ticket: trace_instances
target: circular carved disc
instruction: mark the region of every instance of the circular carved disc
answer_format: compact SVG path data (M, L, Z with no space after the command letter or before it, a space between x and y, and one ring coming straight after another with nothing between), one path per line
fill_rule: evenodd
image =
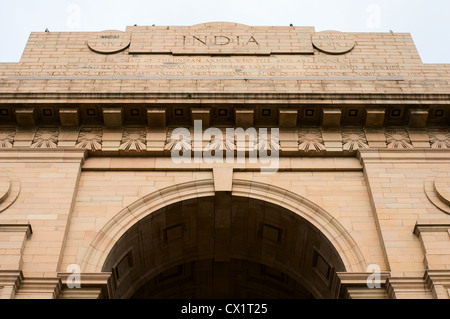
M88 44L89 48L94 51L100 53L110 54L119 52L127 48L130 44L130 34L125 32L112 30L107 31L99 32L89 39Z
M435 190L439 198L445 203L450 206L450 178L437 178L435 182Z
M314 46L321 51L326 53L333 54L342 54L350 52L355 46L355 41L351 35L336 31L325 31L314 34L312 40Z
M11 190L11 182L9 178L5 176L1 176L3 177L0 177L0 203L3 203L9 195Z

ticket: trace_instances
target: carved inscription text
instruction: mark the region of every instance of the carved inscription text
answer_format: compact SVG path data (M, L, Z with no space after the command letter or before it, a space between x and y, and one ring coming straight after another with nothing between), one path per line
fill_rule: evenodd
M183 46L191 45L194 46L224 46L228 45L247 46L252 44L258 46L260 45L254 36L250 35L251 36L239 36L241 35L234 36L216 35L212 36L204 35L194 35L192 36L182 36L182 40Z

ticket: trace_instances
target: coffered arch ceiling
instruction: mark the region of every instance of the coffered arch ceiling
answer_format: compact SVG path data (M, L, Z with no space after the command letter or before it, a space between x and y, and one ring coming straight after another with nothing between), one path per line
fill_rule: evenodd
M184 200L168 205L146 216L132 226L115 242L104 263L102 271L113 273L114 298L309 298L337 298L336 272L347 271L344 263L335 247L319 229L304 218L285 208L265 201L223 193L217 193L212 196Z

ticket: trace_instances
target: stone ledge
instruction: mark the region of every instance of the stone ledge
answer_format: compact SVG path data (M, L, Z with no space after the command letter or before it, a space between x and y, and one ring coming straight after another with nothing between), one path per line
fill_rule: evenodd
M56 277L41 278L25 277L21 271L6 271L0 270L0 286L8 287L8 295L3 297L14 299L57 299L64 298L64 294L72 290L76 296L83 299L114 298L111 281L111 273L83 273L80 275L81 289L69 289L67 286L67 280L72 273L58 273Z
M29 238L33 232L32 233L32 228L30 224L0 224L0 233L3 232L22 232L26 234L26 238Z
M386 162L393 163L391 162L399 163L403 162L412 163L422 163L446 162L450 161L450 149L439 149L420 148L416 149L362 149L358 150L358 157L363 164L368 163L382 163Z
M86 157L87 153L85 149L74 148L44 149L33 149L25 147L21 148L2 148L0 151L0 162L38 162L42 163L47 162L60 162L79 163L83 163Z
M198 164L194 163L190 164L184 164L180 166L175 165L170 157L100 157L90 156L84 163L82 167L82 171L164 171L211 171L216 167L228 167L238 171L259 171L268 165L256 164L251 164L247 158L245 163L224 164L208 164L204 163ZM362 171L362 166L355 157L339 158L328 157L330 158L280 158L279 172L313 171Z
M414 234L419 237L421 233L426 232L448 232L450 229L450 219L445 219L447 220L441 220L423 221L417 222L414 229Z
M340 289L339 296L340 298L349 299L388 299L389 297L387 293L387 281L390 276L390 272L384 271L379 274L379 280L376 281L376 284L380 285L380 288L376 288L372 289L368 287L367 282L368 278L374 275L374 273L337 273L338 279L337 279L341 287Z
M20 286L24 279L22 271L16 270L0 270L0 286L15 286L16 288Z
M424 279L427 284L433 292L433 297L439 299L450 299L450 270L427 270L425 274Z
M28 298L37 299L57 299L61 292L61 283L59 279L55 278L29 278L25 277L22 282L18 289L17 288L15 299L30 299Z
M388 278L386 284L388 293L391 299L400 299L413 298L417 299L418 296L425 299L432 299L432 293L431 289L427 283L424 278L416 277L397 277L393 278Z
M114 297L112 286L112 278L111 273L80 273L80 288L70 289L67 284L68 278L74 274L72 273L58 273L57 276L60 280L62 284L62 290L60 296L57 298L65 298L69 297L70 299L74 298L91 299L89 298L98 299L113 299Z
M18 104L34 102L41 103L54 103L66 108L66 104L71 102L78 103L82 100L90 101L89 103L99 102L106 103L124 103L124 100L131 100L135 103L185 103L189 104L212 101L216 102L220 101L226 104L235 104L241 102L245 104L255 103L261 103L261 101L270 101L281 104L286 103L293 104L291 103L309 104L314 101L321 104L337 100L339 104L346 103L353 104L358 103L375 104L374 108L379 109L382 104L391 105L398 102L415 105L419 105L423 106L424 101L435 104L443 103L447 104L450 99L450 92L442 94L434 93L421 93L419 94L397 93L302 93L277 92L273 93L258 92L240 93L213 92L209 93L201 92L192 92L188 93L176 92L162 92L144 93L140 92L118 93L111 92L93 93L74 93L64 92L58 93L48 92L38 93L34 92L30 93L20 93L16 92L12 93L0 92L0 103L11 103ZM45 81L57 81L62 86L66 80L68 86L77 79L63 80L42 80ZM88 87L97 80L86 80L84 81ZM329 81L317 81L323 85L327 83L333 84L335 82L331 80ZM268 80L253 80L256 82L276 82ZM201 80L192 80L193 85ZM125 80L109 80L116 82ZM16 81L19 85L23 81Z

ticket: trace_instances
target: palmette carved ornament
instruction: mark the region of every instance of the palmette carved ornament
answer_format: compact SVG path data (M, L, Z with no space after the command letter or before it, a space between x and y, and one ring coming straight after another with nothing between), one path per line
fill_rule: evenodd
M303 129L299 131L299 150L308 152L313 151L322 151L326 150L323 140L321 131L318 129Z
M82 129L79 134L79 136L76 145L77 148L84 148L88 150L95 151L101 150L102 146L102 130L100 129Z
M177 152L182 152L191 151L192 149L192 145L191 134L190 134L185 130L179 130L181 131L174 130L170 131L170 129L167 133L167 137L165 147L164 145L164 150L166 151Z
M14 143L14 140L16 133L15 131L0 130L0 148L12 148Z
M343 130L342 134L343 142L343 149L347 151L355 151L359 149L364 149L369 147L364 131L360 130Z
M429 131L430 140L431 148L436 149L450 149L450 133L448 130L444 129L434 129Z
M409 137L408 133L404 130L387 130L385 134L386 134L386 136L387 148L394 149L408 149L413 148L413 146Z
M36 133L35 137L31 146L31 148L57 148L59 132L57 129L39 129Z
M136 129L126 129L123 133L122 141L119 150L126 151L145 151L147 147L146 142L146 132L142 130Z

